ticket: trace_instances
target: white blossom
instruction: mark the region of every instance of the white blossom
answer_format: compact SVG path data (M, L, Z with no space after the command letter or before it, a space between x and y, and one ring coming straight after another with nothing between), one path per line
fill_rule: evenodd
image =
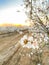
M28 39L28 41L33 41L33 37L31 35Z
M41 65L39 62L37 65Z

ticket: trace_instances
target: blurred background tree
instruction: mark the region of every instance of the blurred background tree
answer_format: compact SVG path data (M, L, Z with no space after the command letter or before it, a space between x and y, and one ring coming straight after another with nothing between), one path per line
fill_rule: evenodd
M25 12L27 16L30 20L35 20L35 22L39 22L46 30L46 27L49 27L49 14L47 14L48 12L48 0L24 0L25 10L26 8Z

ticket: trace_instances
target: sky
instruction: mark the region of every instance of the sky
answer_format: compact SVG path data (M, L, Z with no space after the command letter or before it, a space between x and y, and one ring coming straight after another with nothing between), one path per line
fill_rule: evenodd
M24 7L19 5L23 4L23 0L0 0L0 24L6 23L11 24L11 23L14 24L25 24L26 16L24 11ZM17 12L17 10L18 10L18 11ZM18 12L19 11L21 12Z
M23 0L0 0L0 24L6 23L19 24L25 24L25 21L27 17L26 16L24 11L24 7L19 5L23 4ZM17 12L17 10L19 11L21 12Z
M23 0L0 0L0 6L5 6L9 5L7 6L12 5L18 5L19 3L19 5L23 3Z

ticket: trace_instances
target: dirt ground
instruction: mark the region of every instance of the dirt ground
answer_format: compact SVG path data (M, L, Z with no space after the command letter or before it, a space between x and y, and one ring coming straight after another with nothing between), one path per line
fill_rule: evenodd
M49 65L49 47L47 44L44 48L43 46L43 49L40 51L36 49L35 50L31 48L24 48L20 45L21 44L17 42L22 38L23 35L16 34L14 35L2 38L0 38L0 65ZM40 52L40 53L39 54L39 52Z

